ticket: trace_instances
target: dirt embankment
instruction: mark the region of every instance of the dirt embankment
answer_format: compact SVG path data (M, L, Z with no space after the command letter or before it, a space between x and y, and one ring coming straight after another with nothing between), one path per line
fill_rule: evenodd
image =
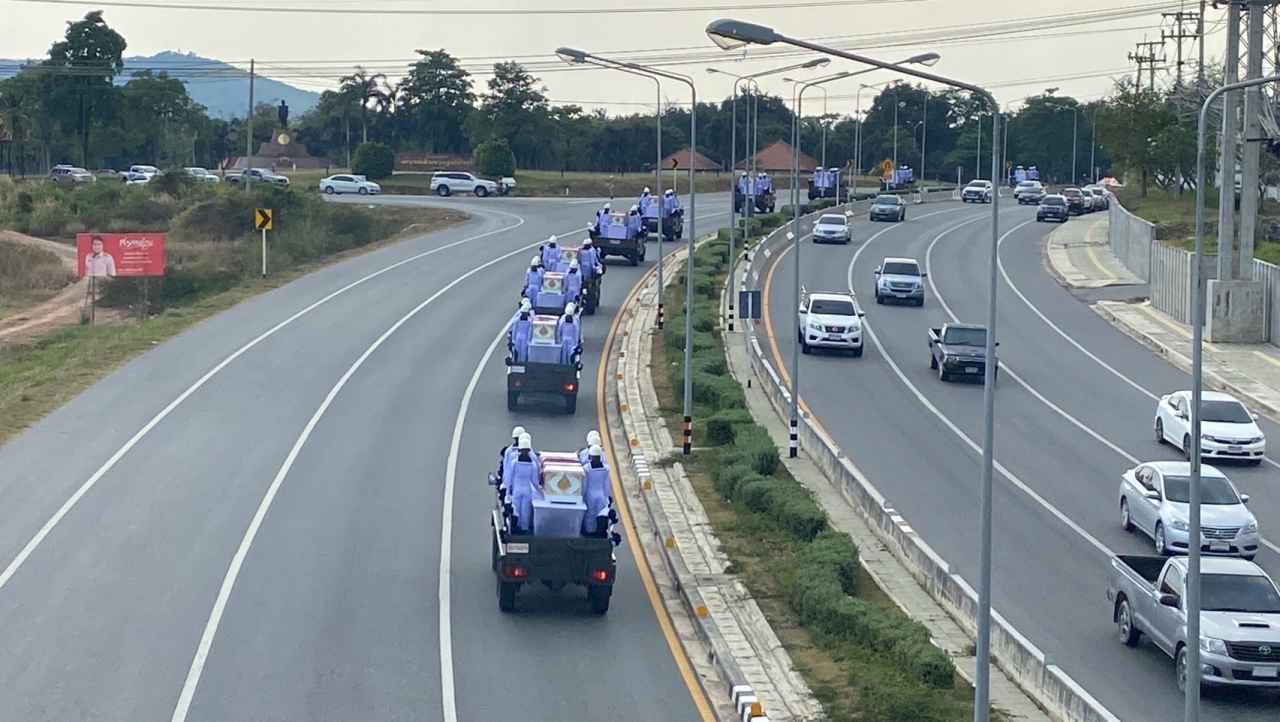
M76 255L72 246L10 231L0 231L0 250L9 260L0 262L0 345L23 343L59 326L80 323L81 309L87 301L88 280L76 278Z

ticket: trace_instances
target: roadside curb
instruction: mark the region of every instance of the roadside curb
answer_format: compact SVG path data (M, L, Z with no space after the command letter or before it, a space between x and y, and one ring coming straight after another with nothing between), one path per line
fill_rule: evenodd
M1117 310L1134 304L1115 301L1102 301L1090 305L1093 310L1119 330L1150 349L1159 356L1186 373L1191 373L1193 359L1130 322ZM1213 363L1206 358L1204 378L1208 387L1231 394L1246 401L1248 405L1265 413L1273 419L1280 419L1280 406L1262 399L1245 386L1232 382L1210 367Z
M706 648L703 661L710 669L700 670L703 687L722 720L811 722L823 718L821 709L748 590L729 570L729 560L723 552L681 463L664 463L677 449L659 412L657 395L649 371L652 361L649 340L656 331L656 302L659 291L653 274L648 275L628 306L620 310L624 318L613 348L605 350L613 382L605 391L609 421L623 432L612 439L622 486L640 518L633 517L638 537L647 537L646 551L657 549L659 554L646 553L648 560L659 561L674 583L670 594L663 594L665 605L678 604L693 622L693 631ZM682 275L681 269L688 247L668 254L668 285Z
M807 412L802 411L799 427L800 448L871 529L875 536L925 591L972 639L976 634L977 594L919 535L909 523L875 487ZM1119 720L993 609L991 637L992 663L1054 719L1066 722L1115 722ZM787 425L791 398L780 375L767 358L753 327L744 331L751 372L776 415ZM768 235L756 250L763 249L766 258L772 254L768 246L780 238L786 240L786 226ZM747 256L748 266L756 257L755 251ZM730 278L738 279L736 265Z

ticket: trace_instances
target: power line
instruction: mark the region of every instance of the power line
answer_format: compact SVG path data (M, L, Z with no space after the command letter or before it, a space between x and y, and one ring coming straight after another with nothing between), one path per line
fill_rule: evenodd
M683 13L696 12L803 9L851 6L918 3L925 0L811 0L783 5L776 2L763 3L741 3L717 5L637 6L617 8L546 8L540 9L426 8L393 8L362 6L345 7L265 5L247 6L216 4L163 2L122 2L114 0L86 3L79 0L14 0L18 2L60 5L80 5L91 4L95 7L110 7L126 9L161 9L191 11L241 12L251 13L395 15L406 16L551 16L573 15Z

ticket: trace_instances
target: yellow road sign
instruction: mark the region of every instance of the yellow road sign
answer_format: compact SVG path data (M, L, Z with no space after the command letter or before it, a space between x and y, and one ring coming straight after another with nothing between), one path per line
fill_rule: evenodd
M255 229L261 231L272 230L273 224L273 213L272 209L256 208L254 217Z

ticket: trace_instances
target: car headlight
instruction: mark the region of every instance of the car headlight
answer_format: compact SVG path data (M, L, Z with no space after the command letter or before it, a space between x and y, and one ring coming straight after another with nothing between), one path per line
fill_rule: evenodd
M1187 531L1189 528L1188 522L1180 519L1176 519L1172 521L1171 526L1176 530L1183 531Z
M1215 441L1214 437L1208 434L1202 433L1200 437L1202 441L1206 441L1211 442Z
M1200 646L1201 650L1210 653L1222 655L1227 654L1226 644L1223 640L1209 637L1200 637Z
M1243 531L1250 533L1256 533L1258 529L1258 525L1256 519L1248 522L1245 526Z

